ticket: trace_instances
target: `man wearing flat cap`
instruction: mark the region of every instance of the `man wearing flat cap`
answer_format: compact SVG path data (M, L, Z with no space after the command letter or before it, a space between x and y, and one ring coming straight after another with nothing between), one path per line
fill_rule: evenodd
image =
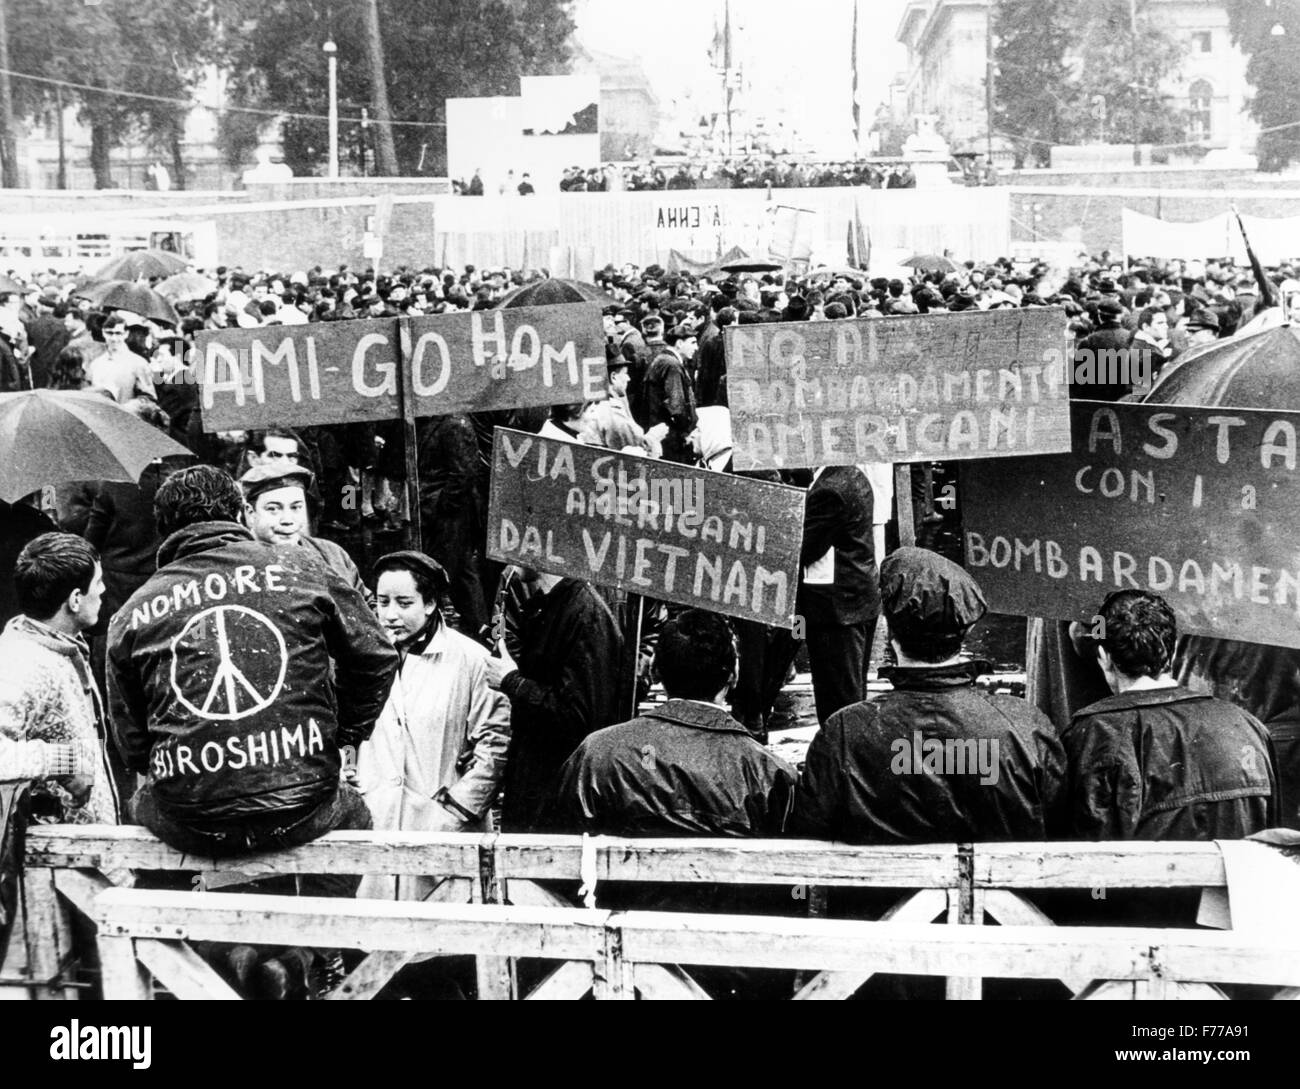
M935 552L901 547L881 564L882 604L898 665L881 671L892 683L893 691L838 711L820 730L809 749L788 828L793 834L856 843L896 843L1041 840L1057 827L1064 796L1064 754L1049 719L1021 699L977 688L976 676L993 671L990 663L962 655L963 636L986 613L986 601L977 584L963 569Z
M245 499L245 521L255 538L266 545L309 548L340 578L369 601L370 596L356 565L346 551L335 542L309 535L308 500L314 481L314 474L306 467L281 459L280 463L261 463L248 470L240 479Z

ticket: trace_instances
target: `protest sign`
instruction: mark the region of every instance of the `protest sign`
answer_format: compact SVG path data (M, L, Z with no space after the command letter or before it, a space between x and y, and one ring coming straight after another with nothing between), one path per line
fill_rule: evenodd
M204 429L210 431L386 420L402 417L399 378L409 371L414 415L423 416L583 401L604 397L604 333L598 304L566 304L432 315L408 319L359 320L212 331L197 335L195 351Z
M816 322L734 325L723 330L736 470L1020 456L1069 450L1067 371L1071 354L1064 312L1054 307Z
M1074 447L1070 454L962 465L961 470L966 566L983 587L993 609L1006 613L1084 620L1092 616L1108 592L1127 588L1147 589L1165 596L1177 614L1181 632L1300 648L1300 480L1297 476L1297 441L1300 413L1076 401L1072 407Z
M800 489L703 470L500 428L496 429L488 522L488 555L493 559L527 566L788 629L793 626L803 519L804 492Z

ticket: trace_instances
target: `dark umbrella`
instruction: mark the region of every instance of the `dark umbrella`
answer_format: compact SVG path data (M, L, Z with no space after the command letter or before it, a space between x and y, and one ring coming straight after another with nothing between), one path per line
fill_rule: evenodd
M511 291L496 304L501 308L510 308L590 302L609 304L612 299L598 286L575 280L548 278L526 284Z
M78 289L73 293L89 300L102 309L117 309L126 310L146 318L172 325L179 324L179 317L171 303L156 291L141 282L111 281L91 285Z
M166 277L185 270L189 264L185 259L166 251L150 249L129 252L111 260L94 272L93 277L99 281L122 280L133 280L152 277Z
M949 272L957 270L958 265L949 258L945 256L930 254L918 254L910 257L900 262L901 266L914 268L929 272Z
M138 481L153 459L192 453L100 392L39 390L0 394L0 464L6 468L0 479L0 498L11 503L43 487L82 480Z
M1287 325L1244 336L1235 336L1191 349L1167 368L1144 400L1151 403L1272 409L1294 411L1300 410L1300 329Z
M731 273L756 272L767 272L780 270L785 266L781 263L769 258L768 259L752 257L720 265L719 269L724 272Z

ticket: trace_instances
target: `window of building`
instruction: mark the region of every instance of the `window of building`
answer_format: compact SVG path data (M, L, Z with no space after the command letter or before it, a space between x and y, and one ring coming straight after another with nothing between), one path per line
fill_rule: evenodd
M1194 51L1202 53L1209 53L1213 51L1213 36L1211 31L1198 31L1192 33L1192 45Z
M1203 142L1211 140L1212 132L1212 113L1213 89L1208 81L1198 80L1189 87L1188 136L1189 141Z

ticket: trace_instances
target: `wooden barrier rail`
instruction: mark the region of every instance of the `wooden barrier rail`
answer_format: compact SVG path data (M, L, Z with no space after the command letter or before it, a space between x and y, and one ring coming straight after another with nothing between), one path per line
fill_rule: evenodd
M876 972L946 976L949 998L980 998L983 978L1057 978L1079 996L1119 990L1125 998L1167 993L1172 986L1199 996L1223 997L1211 982L1265 983L1287 988L1281 996L1300 995L1297 953L1237 934L1181 930L1060 927L1017 890L1222 888L1226 879L1220 851L1211 843L1007 843L863 847L795 840L618 839L601 837L336 832L297 849L217 861L184 855L137 827L38 826L28 834L25 892L27 962L19 976L0 981L26 986L35 997L71 997L71 910L114 929L100 932L105 981L119 991L144 968L177 995L235 996L186 943L188 939L315 945L372 950L332 997L371 997L422 950L476 955L479 997L517 997L513 958L543 956L563 963L530 997L575 996L588 989L606 998L628 989L608 980L609 957L635 963L636 991L646 997L703 995L680 964L801 968L796 998L847 998ZM793 909L819 915L826 887L908 890L877 922L578 910L536 881L581 881L598 896L603 882L710 883L791 887ZM277 874L437 874L465 879L476 903L461 905L211 895L203 890ZM106 871L197 871L196 893L112 889ZM929 925L940 918L964 928L959 932Z

